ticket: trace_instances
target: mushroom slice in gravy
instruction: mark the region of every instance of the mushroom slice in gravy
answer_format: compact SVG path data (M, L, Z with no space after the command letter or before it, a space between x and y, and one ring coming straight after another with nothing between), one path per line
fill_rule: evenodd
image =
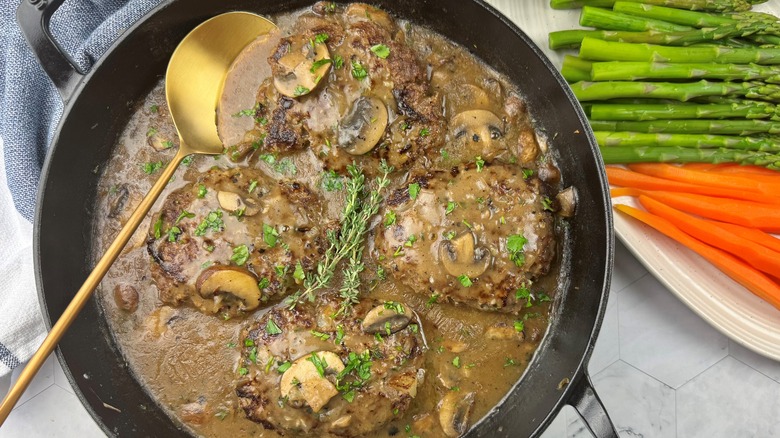
M282 39L274 54L270 58L274 80L274 84L278 92L289 97L298 97L308 94L316 87L329 71L332 61L326 43L321 39L328 38L315 35L310 38L306 38L302 35L296 35L291 37Z

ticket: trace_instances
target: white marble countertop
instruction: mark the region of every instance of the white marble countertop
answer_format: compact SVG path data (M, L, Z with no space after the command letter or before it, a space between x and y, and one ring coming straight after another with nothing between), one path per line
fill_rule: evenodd
M594 384L621 436L626 438L679 437L735 438L780 436L780 363L760 356L746 349L712 328L684 305L648 272L619 242L615 257L615 265L607 313L588 368ZM63 373L56 358L51 356L0 430L0 438L79 437L103 437L102 433L79 402ZM576 437L590 437L575 411L566 406L544 433L543 438ZM521 16L524 2L537 0L488 0L515 21L529 20ZM4 394L10 378L0 378L0 394Z

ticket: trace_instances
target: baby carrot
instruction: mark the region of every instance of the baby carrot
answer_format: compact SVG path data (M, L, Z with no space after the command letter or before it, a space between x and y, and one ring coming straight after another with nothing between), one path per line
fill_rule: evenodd
M769 277L751 267L746 263L724 251L712 247L686 234L667 220L647 212L625 205L618 204L614 207L619 211L632 216L694 251L717 267L727 275L745 287L753 293L780 310L780 286Z
M775 274L780 273L780 252L775 251L713 225L708 221L700 219L668 206L644 195L640 195L639 200L648 212L667 220L689 235L710 245L728 252L742 259L755 268L768 274Z

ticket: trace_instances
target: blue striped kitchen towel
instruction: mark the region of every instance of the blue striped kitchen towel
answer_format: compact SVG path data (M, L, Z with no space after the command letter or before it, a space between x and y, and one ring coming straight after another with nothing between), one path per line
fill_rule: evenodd
M56 90L32 54L15 20L15 12L20 0L0 0L0 231L0 337L0 376L5 375L27 360L42 342L44 329L35 290L32 262L32 221L38 182L48 146L62 112L62 103ZM83 71L87 70L123 31L158 4L162 0L66 0L52 17L51 29L55 38Z

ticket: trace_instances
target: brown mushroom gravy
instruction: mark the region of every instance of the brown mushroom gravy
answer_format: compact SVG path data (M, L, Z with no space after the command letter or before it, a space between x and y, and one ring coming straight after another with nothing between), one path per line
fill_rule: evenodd
M219 157L188 157L102 284L99 297L118 345L136 376L165 410L192 434L204 436L458 436L496 406L522 374L545 333L558 280L564 276L565 216L571 215L575 192L563 189L553 154L535 128L518 88L463 49L442 36L364 4L337 5L322 2L307 9L274 17L280 31L258 39L241 54L227 80L216 118L226 150ZM173 154L178 142L164 99L164 85L160 83L138 104L99 183L97 232L105 238L94 251L100 255Z

